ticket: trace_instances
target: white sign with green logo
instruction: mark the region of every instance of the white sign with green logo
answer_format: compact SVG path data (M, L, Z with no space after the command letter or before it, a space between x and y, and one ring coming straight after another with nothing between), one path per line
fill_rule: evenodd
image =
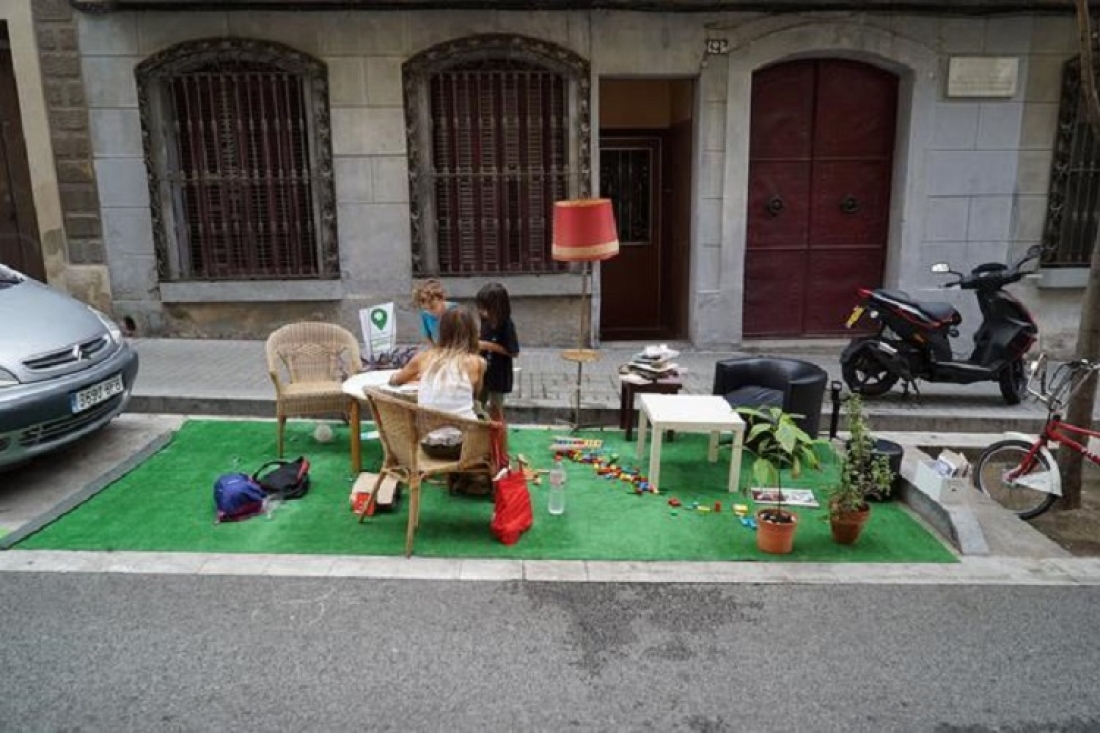
M395 338L396 332L394 314L394 304L390 302L359 310L359 316L367 352L365 356L368 360L375 358L379 355L393 351L396 346Z

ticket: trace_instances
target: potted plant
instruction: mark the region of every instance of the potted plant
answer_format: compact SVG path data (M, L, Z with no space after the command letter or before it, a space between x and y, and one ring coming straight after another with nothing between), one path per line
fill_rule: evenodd
M869 496L886 497L890 492L894 477L887 456L875 452L875 442L870 433L869 426L863 411L862 399L857 395L852 395L847 404L849 438L847 451L842 461L839 482L827 495L828 515L834 540L841 544L852 544L857 540L870 514Z
M751 426L745 440L755 455L752 472L756 485L775 490L775 505L757 511L757 544L761 551L773 554L786 554L791 552L798 521L797 514L784 509L780 470L789 468L791 475L797 478L804 468L817 468L820 462L813 447L820 442L810 436L797 425L794 416L777 407L758 408L737 408L738 413L748 418Z

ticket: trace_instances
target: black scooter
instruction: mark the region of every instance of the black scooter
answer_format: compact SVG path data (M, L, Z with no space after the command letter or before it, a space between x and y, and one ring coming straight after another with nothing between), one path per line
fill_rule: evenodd
M846 324L850 330L865 316L877 324L877 334L852 339L841 358L843 378L853 392L868 396L883 395L902 379L907 396L910 386L917 392L916 380L967 384L982 381L998 381L1005 403L1017 405L1026 393L1027 378L1024 357L1037 338L1037 325L1025 306L1001 288L1019 281L1027 273L1019 268L1038 257L1041 251L1036 245L1016 264L988 263L977 266L967 275L951 270L947 263L937 263L930 268L934 273L958 275L958 280L944 285L975 291L983 320L974 338L974 349L966 360L957 360L952 351L950 339L959 335L957 326L963 321L958 311L948 303L913 301L904 291L859 289L861 302L854 308Z

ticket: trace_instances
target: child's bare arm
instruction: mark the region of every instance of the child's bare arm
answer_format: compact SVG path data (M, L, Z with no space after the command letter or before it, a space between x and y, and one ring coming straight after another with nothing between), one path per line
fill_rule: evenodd
M417 380L420 375L421 365L424 358L425 352L420 352L413 357L404 367L390 377L389 384L393 386L399 386Z

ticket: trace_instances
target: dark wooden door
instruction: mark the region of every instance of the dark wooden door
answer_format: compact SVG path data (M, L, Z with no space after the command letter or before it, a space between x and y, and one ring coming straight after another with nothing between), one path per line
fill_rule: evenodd
M604 339L641 339L662 336L662 307L667 294L662 289L661 266L663 236L661 167L663 144L661 135L639 135L627 137L602 137L600 145L600 196L611 199L616 218L620 248L618 256L601 263L600 333Z
M16 87L10 50L0 49L0 146L0 263L6 264L44 282L45 272L38 236L29 170L23 135Z
M753 77L743 332L747 337L821 335L842 333L844 318L857 300L856 288L881 286L887 241L897 98L897 77L868 64L844 60L807 60L780 64L756 72Z

